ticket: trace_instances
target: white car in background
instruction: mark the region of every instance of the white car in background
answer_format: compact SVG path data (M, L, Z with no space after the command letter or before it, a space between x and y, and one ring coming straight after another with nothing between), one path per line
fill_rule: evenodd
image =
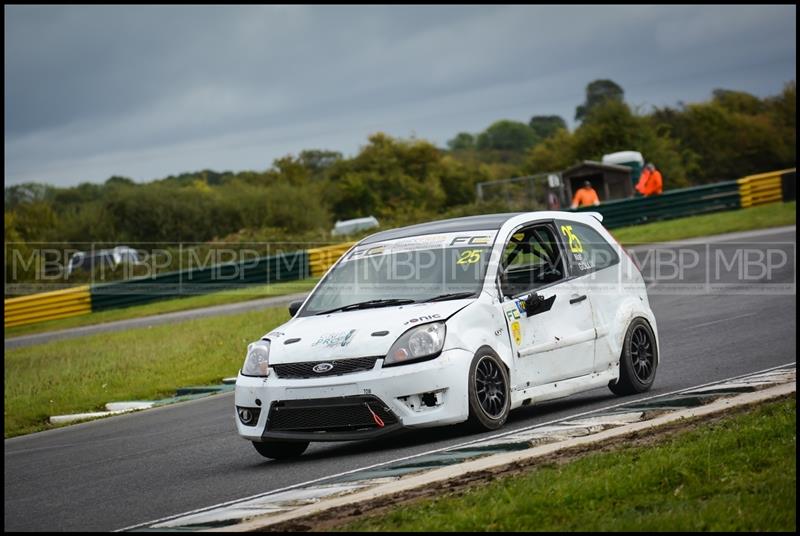
M341 441L376 437L403 428L431 427L467 421L477 431L501 428L512 409L604 386L621 395L647 391L653 383L659 361L657 328L641 274L630 258L601 224L602 216L596 213L532 212L467 217L422 224L376 233L355 244L327 273L305 300L291 305L292 319L250 344L235 386L235 406L238 431L262 456L278 459L301 455L311 441Z
M91 272L96 268L101 268L105 270L113 270L119 265L125 263L136 265L142 264L137 250L133 249L128 246L118 246L112 249L97 250L88 252L84 251L75 252L71 257L67 265L66 275L69 276L80 269Z

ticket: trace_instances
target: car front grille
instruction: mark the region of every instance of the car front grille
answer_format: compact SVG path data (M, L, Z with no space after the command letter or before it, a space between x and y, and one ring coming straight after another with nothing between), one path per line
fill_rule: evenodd
M271 432L306 432L313 433L336 432L355 432L380 428L398 423L398 417L378 398L371 395L361 395L348 397L302 400L280 401L271 403L266 429ZM383 427L377 423L373 413L382 421Z
M364 357L339 360L333 360L272 365L273 369L279 378L295 379L323 377L328 376L338 376L373 369L378 357ZM322 372L314 372L314 367L323 364L328 364L332 365L332 369Z

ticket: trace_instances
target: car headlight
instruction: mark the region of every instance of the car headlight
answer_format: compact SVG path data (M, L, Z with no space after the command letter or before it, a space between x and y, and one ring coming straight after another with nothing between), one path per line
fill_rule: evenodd
M249 344L246 358L242 368L242 374L248 376L255 376L266 377L268 374L268 362L270 346L270 341L266 340L261 340L254 343Z
M441 352L444 344L446 330L444 322L436 322L415 327L402 334L391 348L384 361L384 366L398 365L435 357Z

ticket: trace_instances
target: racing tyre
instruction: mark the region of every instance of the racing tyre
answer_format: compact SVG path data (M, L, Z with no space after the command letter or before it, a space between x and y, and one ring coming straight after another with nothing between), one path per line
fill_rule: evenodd
M637 318L632 321L627 330L620 359L620 376L617 382L609 383L609 388L614 394L621 396L639 393L649 390L654 382L658 360L658 350L654 334L649 324L642 318Z
M303 454L309 445L307 441L278 441L274 442L253 442L253 445L259 454L267 458L279 460L297 457Z
M505 366L498 356L488 347L481 347L472 362L469 373L469 412L468 427L476 431L482 431L495 430L501 427L507 419L510 409L510 396L509 377Z

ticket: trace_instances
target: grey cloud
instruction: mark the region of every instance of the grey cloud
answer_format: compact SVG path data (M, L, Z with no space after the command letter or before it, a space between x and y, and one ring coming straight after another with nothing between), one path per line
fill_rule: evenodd
M316 145L353 153L373 130L424 137L441 144L460 130L478 131L499 117L526 120L533 114L558 113L570 121L588 81L610 77L622 85L630 103L662 105L707 98L714 87L729 87L764 95L777 93L785 82L795 77L796 33L795 6L355 6L351 7L267 6L116 6L94 7L6 6L5 120L6 183L27 180L73 183L121 174L143 180L204 167L239 169L268 166L272 158Z

